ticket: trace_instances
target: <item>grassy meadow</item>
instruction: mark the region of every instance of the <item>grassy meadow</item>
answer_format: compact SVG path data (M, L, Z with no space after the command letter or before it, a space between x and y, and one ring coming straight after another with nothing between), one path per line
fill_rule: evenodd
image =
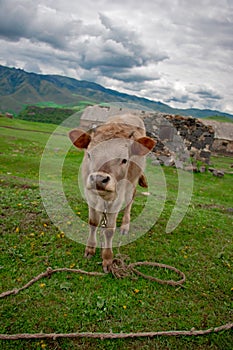
M46 278L14 296L9 296L0 300L0 334L35 333L110 332L115 333L202 329L220 326L233 321L233 281L232 277L233 255L232 225L233 221L233 199L231 166L233 159L221 157L212 157L211 165L226 171L224 178L218 178L207 172L194 174L193 194L186 215L178 227L171 233L165 233L166 225L176 201L178 185L176 168L153 167L148 159L148 170L155 174L159 194L160 184L159 176L162 172L167 191L163 211L153 226L137 240L121 247L121 252L129 257L130 262L143 261L154 261L174 266L186 274L185 288L162 285L140 278L117 279L109 274L102 277L96 277L67 273L54 274L50 279ZM0 293L14 288L18 288L49 267L55 268L64 267L102 272L100 253L100 248L91 260L83 259L84 245L71 240L52 223L44 208L39 187L39 174L40 162L46 143L57 126L50 124L43 124L14 119L0 118L0 181L1 185L0 250ZM120 340L71 339L0 341L0 349L60 349L64 350L75 349L212 349L232 350L233 345L233 330L197 337L163 337ZM83 154L72 147L64 156L62 148L55 149L56 157L64 157L63 179L66 196L75 215L85 222L87 218L87 205L81 195L77 191L77 175ZM178 278L175 274L167 270L143 268L143 272L165 279ZM136 217L145 205L145 197L139 188L131 216ZM66 143L66 130L60 136L60 141ZM70 218L64 217L68 226Z

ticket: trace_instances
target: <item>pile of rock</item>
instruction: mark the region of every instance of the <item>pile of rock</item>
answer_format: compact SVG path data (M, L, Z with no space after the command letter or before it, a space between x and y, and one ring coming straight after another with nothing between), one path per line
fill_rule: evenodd
M222 178L225 174L226 173L222 170L220 170L210 167L209 166L208 171L212 173L213 175L214 176Z
M149 156L152 158L151 163L152 165L157 166L162 165L166 166L170 166L185 170L186 171L196 173L204 173L209 172L213 174L213 176L219 177L220 178L224 177L225 173L223 170L218 169L210 167L207 166L209 165L199 165L191 163L191 161L189 165L185 165L181 162L177 161L175 161L173 157L166 157L160 156L162 157L157 157L153 154Z
M157 140L157 144L153 151L160 162L160 164L171 166L175 164L182 168L185 166L185 162L191 157L195 164L195 161L200 161L209 164L211 152L211 147L214 140L214 131L212 127L203 124L200 120L189 117L184 117L176 115L170 115L156 112L158 113L146 113L143 119L146 127L147 134Z
M10 113L6 112L7 113L2 113L0 110L0 117L6 117L10 119L13 119L14 115Z

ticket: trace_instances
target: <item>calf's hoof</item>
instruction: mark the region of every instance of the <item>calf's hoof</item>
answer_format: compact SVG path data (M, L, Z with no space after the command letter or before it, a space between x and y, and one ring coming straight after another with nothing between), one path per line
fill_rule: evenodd
M105 273L109 273L111 270L113 256L112 249L110 248L104 248L102 251L102 262L103 270Z
M104 273L107 273L111 272L112 260L113 259L104 259L102 263Z
M125 224L121 226L120 231L121 235L127 235L129 232L129 224Z
M92 256L96 255L95 254L96 248L94 247L86 246L85 251L84 257L89 259L93 257Z

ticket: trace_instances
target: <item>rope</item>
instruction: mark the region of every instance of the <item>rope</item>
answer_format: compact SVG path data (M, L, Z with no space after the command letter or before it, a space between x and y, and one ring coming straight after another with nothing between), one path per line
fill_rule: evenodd
M168 265L164 264L150 262L144 261L146 262L140 262L132 263L128 265L125 262L126 256L120 255L120 257L114 259L110 270L115 277L118 278L128 277L133 275L133 273L143 277L143 278L160 283L161 284L165 284L173 286L181 286L185 281L185 277L184 273L173 267ZM79 269L66 268L62 268L52 269L50 266L46 271L38 275L32 279L20 288L7 291L0 294L0 298L3 298L13 294L14 296L23 290L28 288L35 283L41 279L46 277L50 277L54 274L60 272L65 272L83 274L91 276L106 276L106 273L96 272L89 272ZM137 266L150 266L163 268L171 270L175 272L183 278L179 281L167 280L162 280L142 273L135 268Z
M20 334L14 334L10 335L6 334L0 334L0 340L36 339L42 339L49 338L55 340L58 338L84 338L107 339L120 339L144 337L169 336L196 336L205 335L222 331L233 329L233 323L229 323L221 326L204 330L198 330L192 329L189 331L167 331L149 332L127 333L93 333L89 332L79 333L50 333L48 334L44 333L26 334L28 333ZM129 277L133 277L134 274L141 276L146 279L163 284L174 286L182 286L185 281L185 274L179 270L171 266L154 262L139 262L128 264L125 263L126 256L118 254L119 257L116 257L113 261L111 269L112 274L117 278ZM0 298L4 298L8 296L17 294L23 290L28 288L41 279L46 277L50 278L54 274L60 272L65 272L82 274L90 276L106 276L106 273L94 272L88 272L80 269L62 268L52 269L50 266L46 271L33 278L23 286L20 288L7 291L0 294ZM182 278L178 281L168 280L162 280L149 275L146 275L136 269L137 266L150 266L168 269L178 274Z
M120 258L115 258L111 267L111 271L114 276L118 278L126 277L134 275L133 274L133 273L151 281L156 282L160 284L164 284L174 286L174 287L179 286L183 287L183 283L184 283L186 279L185 274L176 268L168 265L155 262L140 262L132 263L128 265L123 261L126 259L121 256ZM162 268L170 270L176 272L182 278L178 281L170 280L164 280L148 275L144 274L136 269L135 266L149 266Z
M104 274L105 273L93 272L89 272L79 269L64 268L52 269L50 266L46 271L38 275L25 284L25 285L18 289L15 289L4 292L0 294L0 298L3 298L13 294L15 295L22 291L23 290L28 288L35 283L41 279L45 277L49 277L50 278L52 274L54 274L58 272L69 272L74 273L83 274L91 276L103 276Z
M217 332L229 330L233 328L233 323L231 323L218 327L212 328L205 330L197 330L193 329L189 331L167 331L149 332L127 333L94 333L90 332L76 333L53 333L45 334L47 333L23 334L16 334L10 335L0 334L0 340L8 340L31 339L51 339L55 340L59 338L82 338L107 339L121 339L132 338L147 337L151 338L161 336L196 336L207 335L213 333L217 333Z

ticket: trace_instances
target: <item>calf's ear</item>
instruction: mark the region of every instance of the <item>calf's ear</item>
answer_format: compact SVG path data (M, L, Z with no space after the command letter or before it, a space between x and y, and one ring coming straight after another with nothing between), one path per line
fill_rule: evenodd
M87 133L84 131L80 129L74 129L69 132L69 137L74 145L75 146L80 149L82 149L87 148L91 140L91 136Z
M149 137L145 137L147 136L143 137L142 137L134 141L131 147L131 151L133 155L137 155L141 156L145 155L151 151L154 147L156 145L156 141Z
M144 173L142 174L141 175L138 180L138 184L142 187L144 188L148 188L148 184L147 179Z

